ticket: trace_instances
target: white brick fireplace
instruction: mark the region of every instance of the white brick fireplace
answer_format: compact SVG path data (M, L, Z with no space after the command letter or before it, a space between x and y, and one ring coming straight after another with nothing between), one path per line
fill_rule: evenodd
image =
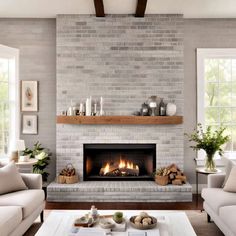
M183 15L148 15L143 18L136 18L130 15L109 15L102 19L87 15L58 15L57 20L57 115L69 107L72 98L75 103L84 102L88 96L98 100L102 95L104 99L104 108L107 115L130 115L135 111L139 110L142 104L152 95L164 98L165 103L174 100L177 106L177 114L183 116ZM69 163L73 163L83 182L83 145L90 143L131 143L156 144L156 167L165 166L175 162L181 169L184 169L183 138L183 125L79 125L57 124L57 173ZM155 192L152 201L166 200L179 200L178 193L182 191L188 194L181 200L191 200L191 186L185 186L181 188L174 186L163 188L155 186L155 182L150 183L145 186L152 184L151 188ZM65 186L63 191L56 183L49 189L49 199L60 201L58 195L61 191L61 197L69 201L80 200L77 193L79 186ZM138 187L136 193L148 190L143 185ZM173 196L169 197L168 192L161 197L159 191L163 192L168 191L173 192ZM77 184L84 189L89 186L88 182ZM104 185L102 189L104 202L110 200L104 196ZM130 195L126 200L131 201L134 196ZM73 191L68 199L66 194ZM126 188L118 191L128 191ZM144 199L145 195L139 199Z

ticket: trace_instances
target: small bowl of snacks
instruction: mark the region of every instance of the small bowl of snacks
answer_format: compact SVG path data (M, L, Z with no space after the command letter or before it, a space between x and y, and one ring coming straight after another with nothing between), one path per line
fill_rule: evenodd
M110 229L114 227L115 225L114 221L112 219L106 218L100 218L99 223L100 226L104 229Z
M130 222L131 226L137 229L144 230L155 228L157 225L157 219L154 217L150 216L145 212L141 212L140 214L136 216L132 216L130 219Z

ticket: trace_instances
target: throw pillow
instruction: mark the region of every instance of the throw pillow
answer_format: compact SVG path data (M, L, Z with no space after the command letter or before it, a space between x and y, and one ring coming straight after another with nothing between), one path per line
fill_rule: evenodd
M12 162L7 165L1 168L0 169L0 195L3 194L5 194L11 192L22 190L26 190L27 188L16 166L13 162Z
M236 167L236 163L231 160L228 160L227 163L225 170L226 176L225 174L225 179L223 183L222 187L224 187L229 177L231 170L235 165Z
M226 183L223 189L224 191L231 192L236 192L236 166L233 166L231 170L230 174Z

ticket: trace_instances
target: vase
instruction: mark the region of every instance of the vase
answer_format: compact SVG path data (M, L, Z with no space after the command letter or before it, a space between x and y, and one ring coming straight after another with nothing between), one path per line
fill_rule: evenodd
M214 158L214 154L207 154L205 162L205 169L206 171L215 172L216 170L216 168Z
M175 104L173 103L168 103L166 107L166 115L169 116L174 116L176 113L177 108Z

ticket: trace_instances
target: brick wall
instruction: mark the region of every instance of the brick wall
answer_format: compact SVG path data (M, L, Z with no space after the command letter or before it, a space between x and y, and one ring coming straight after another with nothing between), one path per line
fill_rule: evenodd
M128 15L110 15L104 18L98 18L87 15L58 15L57 20L57 114L69 107L71 98L75 102L84 102L87 97L91 96L95 99L99 99L100 95L104 97L104 108L107 115L130 115L134 110L139 110L142 103L151 95L162 97L167 101L173 100L177 104L179 116L183 114L183 28L184 24L182 15L151 15L144 18L138 18ZM157 166L162 166L174 162L183 168L183 125L171 125L155 126L151 125L141 126L126 125L122 126L114 125L90 126L68 125L57 125L57 173L68 162L73 163L82 176L83 143L157 143Z

